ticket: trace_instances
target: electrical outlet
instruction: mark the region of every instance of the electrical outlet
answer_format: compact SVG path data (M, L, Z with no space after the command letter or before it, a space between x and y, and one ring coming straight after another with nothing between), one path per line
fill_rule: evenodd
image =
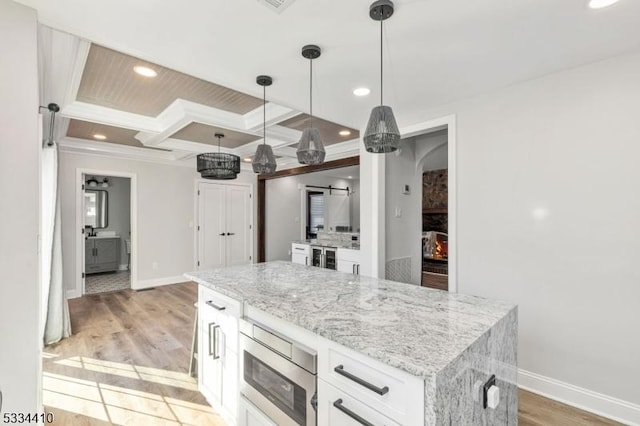
M395 210L395 217L398 218L402 217L402 209L398 207L396 207Z
M496 379L495 375L492 375L487 382L484 383L483 388L483 407L484 409L488 408L489 404L489 391L492 387L496 389L497 389L496 384ZM495 408L496 404L495 405L490 408ZM492 396L494 396L493 392L492 391Z

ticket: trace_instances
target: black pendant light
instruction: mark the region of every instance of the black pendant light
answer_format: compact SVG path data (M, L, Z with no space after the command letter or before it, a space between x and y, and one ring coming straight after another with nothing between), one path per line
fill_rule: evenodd
M273 150L271 146L266 144L266 87L272 85L272 79L270 76L260 75L256 80L259 85L263 87L263 143L257 147L253 160L252 165L254 173L261 174L272 174L276 169L277 165Z
M202 178L216 180L227 180L236 179L238 174L240 173L240 158L236 155L220 152L220 141L225 135L221 133L215 133L215 137L218 138L218 152L210 153L205 153L197 155L197 170L201 175Z
M313 126L312 99L312 86L313 70L312 66L313 60L321 56L321 48L313 44L302 47L302 57L309 59L310 65L310 122L309 127L303 131L297 150L297 156L299 163L309 165L322 164L326 155L323 142L319 130Z
M369 121L363 138L365 146L367 152L376 153L387 153L395 151L399 148L400 138L399 130L391 107L383 105L383 21L391 17L394 11L394 5L392 1L388 0L379 0L370 5L370 17L375 20L380 22L380 106L377 106L372 109Z

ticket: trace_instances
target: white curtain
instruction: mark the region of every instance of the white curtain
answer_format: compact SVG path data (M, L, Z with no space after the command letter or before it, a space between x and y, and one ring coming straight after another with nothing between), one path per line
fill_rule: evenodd
M42 295L43 316L45 323L43 334L44 345L51 344L71 335L71 326L63 279L60 204L60 199L58 191L58 157L57 146L43 148L42 157Z

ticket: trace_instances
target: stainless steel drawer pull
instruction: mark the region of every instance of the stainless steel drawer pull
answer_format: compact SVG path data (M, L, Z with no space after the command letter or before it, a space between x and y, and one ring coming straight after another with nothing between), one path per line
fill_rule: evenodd
M227 308L223 306L219 306L213 303L213 301L208 301L204 302L209 306L219 311L225 310Z
M295 250L306 251L306 250L307 249L303 248L296 247Z
M349 409L342 405L343 402L342 399L337 399L333 404L333 406L347 415L359 423L365 426L374 426L374 425L357 414Z
M344 370L343 365L339 365L333 369L335 372L349 379L370 390L380 395L384 395L389 392L389 388L386 386L380 388L352 374Z

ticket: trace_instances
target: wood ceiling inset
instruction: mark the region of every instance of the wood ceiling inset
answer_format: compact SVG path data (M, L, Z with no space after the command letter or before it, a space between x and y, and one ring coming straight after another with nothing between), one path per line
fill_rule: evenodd
M262 105L262 100L234 90L184 74L92 43L87 59L76 100L84 102L147 116L155 117L178 98L239 114L244 114ZM152 78L140 76L132 70L137 65L147 66L156 71L158 75Z
M96 142L103 142L130 146L151 149L159 149L146 147L135 138L138 131L100 124L73 119L71 119L69 125L66 136L70 137L84 139ZM93 136L97 134L106 136L106 140L98 140Z
M318 118L314 116L313 119L313 126L319 129L323 141L325 145L331 145L359 138L359 131L339 124ZM282 126L301 131L309 127L309 120L310 116L307 114L301 114L279 123ZM348 136L342 136L338 133L343 130L347 130L351 132ZM297 146L297 144L293 144L292 146Z
M222 133L225 135L220 142L221 147L232 149L255 141L262 138L259 136L253 135L226 129L211 126L199 123L193 122L172 135L170 138L213 145L217 146L218 140L214 135L217 133Z

